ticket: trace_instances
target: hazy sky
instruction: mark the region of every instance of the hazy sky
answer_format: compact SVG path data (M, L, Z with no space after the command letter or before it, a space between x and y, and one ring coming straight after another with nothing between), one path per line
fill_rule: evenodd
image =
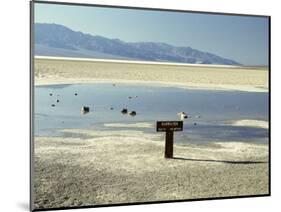
M80 31L94 35L99 35L111 38L118 38L124 41L131 42L146 41L163 42L177 46L189 46L198 50L210 52L226 58L232 59L245 65L268 65L268 19L264 17L256 17L236 16L216 15L192 13L186 13L159 11L112 8L92 7L65 5L35 3L35 23L53 23L65 25L75 31Z

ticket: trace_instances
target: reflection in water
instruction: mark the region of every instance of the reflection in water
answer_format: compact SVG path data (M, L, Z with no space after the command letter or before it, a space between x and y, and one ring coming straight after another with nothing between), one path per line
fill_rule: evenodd
M192 90L176 88L145 86L135 86L123 84L115 84L83 84L71 85L35 86L35 135L40 136L50 136L54 135L67 136L72 135L59 133L56 129L73 128L84 128L96 130L109 130L103 125L106 123L134 123L145 122L154 123L159 120L180 120L178 113L183 112L187 114L188 118L184 120L184 131L175 133L178 142L186 142L203 143L209 141L242 141L263 143L268 141L268 130L259 128L241 127L224 125L225 121L245 119L249 119L268 120L268 93L254 93L248 92L226 91ZM151 133L155 133L155 128L144 128L143 131ZM114 128L113 130L125 129L123 128Z

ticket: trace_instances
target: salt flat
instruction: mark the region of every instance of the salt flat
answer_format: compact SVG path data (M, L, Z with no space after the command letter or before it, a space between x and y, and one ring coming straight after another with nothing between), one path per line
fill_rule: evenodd
M164 159L164 142L163 136L146 134L140 132L112 131L102 134L98 131L71 129L72 133L87 134L93 137L88 139L53 137L35 137L35 164L34 168L35 190L35 208L81 206L120 203L124 203L203 198L251 195L260 195L268 193L268 145L233 142L214 143L209 145L175 145L173 159Z
M139 202L236 196L269 194L269 183L268 144L259 144L243 143L236 141L215 142L205 145L174 145L174 159L164 159L164 135L159 133L145 133L140 129L153 127L148 123L134 123L126 126L122 123L105 123L111 130L99 131L84 129L62 129L61 132L76 134L76 138L58 137L35 137L34 146L34 154L35 208L49 208ZM198 89L211 89L234 90L258 92L268 92L268 72L267 68L249 67L222 67L132 63L111 62L37 58L35 62L35 85L40 85L78 83L101 83L105 82L118 83L139 83L160 86L168 86ZM241 126L258 126L256 120L232 123ZM122 130L115 130L122 127L127 128Z
M268 72L267 68L261 67L230 67L220 66L178 65L135 63L96 61L60 59L47 59L37 58L35 61L35 85L50 84L89 83L93 82L98 83L108 82L117 83L140 83L158 86L172 86L185 88L206 89L238 90L242 91L263 92L268 92Z

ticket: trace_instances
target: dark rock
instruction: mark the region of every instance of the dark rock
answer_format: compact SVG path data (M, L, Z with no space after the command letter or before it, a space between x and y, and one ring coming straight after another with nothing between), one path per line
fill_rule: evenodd
M130 113L129 111L129 115L134 116L136 115L136 112L135 111L131 111Z
M123 114L127 114L128 112L129 111L125 108L123 108L121 112Z
M81 108L81 113L84 114L91 112L90 111L90 107L84 106Z

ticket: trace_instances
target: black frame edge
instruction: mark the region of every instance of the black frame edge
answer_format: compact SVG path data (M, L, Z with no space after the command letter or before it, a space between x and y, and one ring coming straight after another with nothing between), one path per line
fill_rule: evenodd
M30 211L34 211L34 184L33 177L34 151L34 130L33 132L34 126L33 120L34 116L34 103L33 105L34 95L33 91L34 83L34 76L33 72L34 68L34 43L33 45L34 38L33 34L34 30L34 1L32 0L29 3L30 17L29 15L30 23L29 30L30 28L29 35L29 39L30 45L29 43L30 48L29 52L30 56L29 64L30 68L30 72L29 76L30 80L29 86L30 96L29 105L30 103L30 124L29 122L30 130L29 132L30 136L30 140L29 144L30 148L30 157L29 159L30 163L29 168L30 176L29 201L29 209Z

